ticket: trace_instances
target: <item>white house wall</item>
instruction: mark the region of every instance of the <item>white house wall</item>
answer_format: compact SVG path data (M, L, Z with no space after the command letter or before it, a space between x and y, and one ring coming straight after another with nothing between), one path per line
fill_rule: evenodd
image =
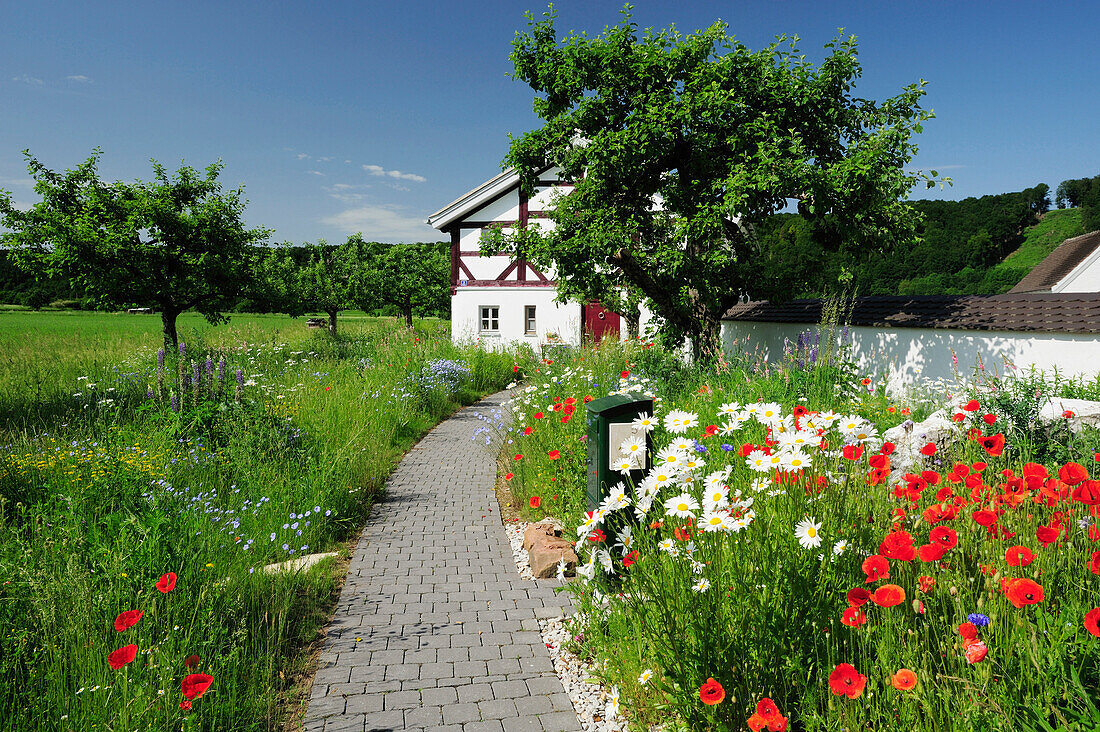
M956 370L962 378L972 377L983 366L987 374L1003 375L1026 372L1033 367L1048 373L1058 372L1062 377L1095 379L1100 371L1100 338L1088 335L999 331L973 331L914 328L880 328L864 326L848 327L847 341L851 347L851 354L862 372L886 379L887 389L894 394L902 394L921 381L939 379L954 381ZM785 341L796 344L800 334L808 330L816 331L817 325L726 320L722 325L722 340L725 353L756 353L760 357L775 362L784 359ZM957 359L957 367L953 362L953 354Z
M579 345L580 340L582 311L579 304L553 302L557 291L553 288L527 287L489 287L461 288L452 297L451 323L452 340L458 344L479 341L483 347L494 349L506 347L513 343L526 343L538 352L542 344L557 340L572 345ZM483 305L499 307L499 330L495 333L480 332L480 309ZM536 331L533 335L525 333L525 306L536 306Z
M1056 284L1050 290L1054 293L1095 293L1100 292L1100 248L1097 248Z

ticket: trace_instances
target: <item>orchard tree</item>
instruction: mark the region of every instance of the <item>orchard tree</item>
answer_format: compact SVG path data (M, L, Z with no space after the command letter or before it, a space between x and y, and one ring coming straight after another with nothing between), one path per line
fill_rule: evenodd
M15 207L10 193L0 190L0 223L10 231L0 238L0 244L11 247L16 261L41 279L60 277L101 306L153 305L161 313L165 346L178 346L177 316L192 307L213 323L226 321L224 313L251 283L257 243L269 237L268 229L246 229L241 218L246 202L240 189L223 192L217 179L224 166L220 161L207 167L204 175L186 165L171 176L161 164L153 160L154 181L105 183L98 178L97 165L102 150L96 149L87 161L63 174L49 170L27 151L23 151L38 194L43 198L26 212Z
M517 169L523 189L532 194L539 173L556 164L576 186L553 207L553 230L531 227L512 236L490 235L483 244L555 269L560 285L586 295L628 286L644 294L673 342L690 337L696 358L718 352L721 316L742 297L783 299L801 284L772 274L762 266L757 227L792 204L812 225L814 239L829 250L882 252L914 241L918 217L902 200L919 181L933 186L935 177L906 169L917 149L911 138L933 114L919 107L924 81L903 88L899 94L881 103L852 96L853 83L862 75L854 36L826 43L826 58L816 67L799 52L793 37L754 52L728 35L723 22L685 37L673 28L639 33L626 7L622 23L595 37L572 33L559 42L553 7L513 41L514 77L529 84L535 93L534 111L546 124L513 140L504 163Z
M373 258L369 257L368 246L359 234L350 236L341 246L329 246L323 239L316 244L305 244L296 257L292 246L284 245L269 252L264 266L265 280L281 310L296 317L308 312L324 312L328 317L328 331L335 336L337 332L337 316L340 311L357 307L368 310L376 306L378 286L380 281Z
M385 248L380 256L379 269L382 283L377 293L382 302L397 309L403 316L407 327L412 328L414 315L423 316L437 313L446 309L449 301L450 271L449 259L443 246L436 244L395 244Z

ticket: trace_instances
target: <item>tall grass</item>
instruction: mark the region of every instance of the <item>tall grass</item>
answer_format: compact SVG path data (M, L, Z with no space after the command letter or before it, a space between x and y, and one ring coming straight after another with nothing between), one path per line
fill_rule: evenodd
M282 725L304 646L314 639L338 590L339 578L330 570L268 574L263 567L316 552L336 550L361 526L377 493L403 452L427 429L460 405L503 386L512 376L513 356L454 348L440 323L419 323L415 332L375 319L343 323L347 334L334 339L285 318L246 318L224 331L184 326L185 356L169 353L158 384L156 327L131 329L123 316L88 315L68 320L19 314L23 321L0 320L1 337L10 344L34 337L39 347L17 351L0 383L0 571L0 730L148 729L261 730ZM183 678L198 672L213 676L213 684L202 698L183 698ZM132 644L138 647L136 660L116 670L108 664L108 653ZM120 632L113 627L117 615L128 610L144 611L139 623ZM175 588L164 594L155 585L167 572L176 574ZM178 377L192 374L192 360L202 373L200 387ZM216 365L224 357L227 373L219 385ZM450 381L433 377L445 361ZM40 384L32 391L24 363ZM205 376L207 356L214 366L214 379ZM244 384L238 400L236 370Z

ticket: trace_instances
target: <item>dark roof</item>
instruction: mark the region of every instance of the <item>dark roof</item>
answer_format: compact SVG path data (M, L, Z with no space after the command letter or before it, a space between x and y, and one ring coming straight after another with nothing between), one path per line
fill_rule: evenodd
M1048 294L1029 294L1009 293L995 296L871 296L856 298L848 321L851 325L889 327L908 327L996 331L1025 331L1100 334L1100 293ZM728 311L724 319L747 321L788 323L820 323L822 299L800 299L781 304L759 301L738 304Z
M1050 292L1052 287L1065 277L1100 245L1100 230L1065 240L1027 274L1009 293Z

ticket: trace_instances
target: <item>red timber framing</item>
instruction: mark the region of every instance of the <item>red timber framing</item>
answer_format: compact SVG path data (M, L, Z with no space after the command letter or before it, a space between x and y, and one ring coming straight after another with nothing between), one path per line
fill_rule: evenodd
M492 225L514 228L525 228L531 219L549 218L549 210L530 210L528 197L518 190L518 186L505 191L483 204L482 209L509 195L518 195L519 218L515 220L466 220L456 221L448 227L451 238L451 295L455 294L461 281L465 287L556 287L556 282L552 281L522 257L512 261L506 268L493 279L476 279L464 257L481 257L480 250L462 250L460 244L463 230L482 229ZM570 187L574 184L540 180L535 186L541 188Z

